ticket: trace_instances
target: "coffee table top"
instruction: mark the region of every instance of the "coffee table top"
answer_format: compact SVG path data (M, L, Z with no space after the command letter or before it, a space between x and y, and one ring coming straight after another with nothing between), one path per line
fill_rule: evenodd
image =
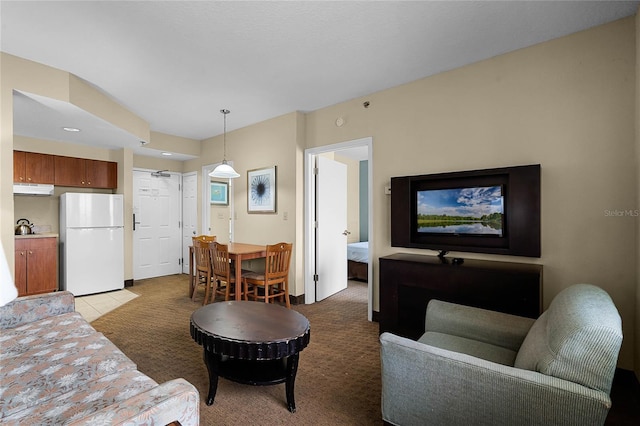
M238 359L259 360L277 359L298 353L308 345L310 337L310 327L308 319L298 312L275 304L250 301L214 302L197 310L191 315L191 337L208 351Z

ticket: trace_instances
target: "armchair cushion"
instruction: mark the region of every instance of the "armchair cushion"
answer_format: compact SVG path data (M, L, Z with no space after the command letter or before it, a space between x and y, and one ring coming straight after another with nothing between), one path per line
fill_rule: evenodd
M428 304L425 320L425 330L474 340L505 348L517 352L535 320L530 318L521 317L504 313L431 299Z
M556 296L548 308L531 328L519 351L514 364L516 368L526 369L578 383L588 387L610 393L613 377L622 340L621 320L616 308L608 294L603 290L595 286L586 284L578 284L565 289Z
M489 361L509 366L513 366L517 352L503 347L466 338L435 332L425 332L418 340L418 342L435 347L474 356Z

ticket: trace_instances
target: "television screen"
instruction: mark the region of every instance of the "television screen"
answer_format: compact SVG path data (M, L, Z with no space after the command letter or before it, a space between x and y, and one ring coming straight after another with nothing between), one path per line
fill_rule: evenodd
M499 254L518 256L539 257L541 252L540 212L541 176L540 164L396 177L391 178L391 246L435 250L441 253L453 251Z
M415 227L418 233L424 233L477 236L490 236L503 237L504 219L504 203L502 186L470 187L448 189L416 190L416 206L417 210Z

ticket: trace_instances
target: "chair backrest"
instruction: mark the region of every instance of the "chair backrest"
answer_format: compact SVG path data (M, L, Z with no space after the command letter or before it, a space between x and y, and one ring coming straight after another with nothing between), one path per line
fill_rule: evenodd
M231 278L228 245L215 242L213 244L213 248L210 252L211 259L211 263L213 268L213 272L217 279L221 279L228 283Z
M283 282L288 279L290 262L292 249L292 243L287 243L281 242L276 244L266 246L265 274L265 280L272 283Z
M211 264L210 253L213 248L214 242L205 241L198 239L193 240L195 267L196 271L211 273Z
M196 241L211 242L215 242L216 240L216 236L206 235L198 235L200 236L196 236L192 237L192 242L195 243Z
M581 384L590 388L597 389L610 394L611 386L623 337L621 319L613 302L607 293L598 287L587 284L577 284L563 290L555 297L547 310L536 320L526 337L517 355L514 367L527 369Z

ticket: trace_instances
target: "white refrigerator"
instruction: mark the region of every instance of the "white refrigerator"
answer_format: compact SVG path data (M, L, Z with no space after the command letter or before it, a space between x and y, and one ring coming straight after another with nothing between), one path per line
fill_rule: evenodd
M65 193L60 196L60 241L61 247L60 274L61 289L69 291L76 296L105 292L124 288L124 239L123 194Z

